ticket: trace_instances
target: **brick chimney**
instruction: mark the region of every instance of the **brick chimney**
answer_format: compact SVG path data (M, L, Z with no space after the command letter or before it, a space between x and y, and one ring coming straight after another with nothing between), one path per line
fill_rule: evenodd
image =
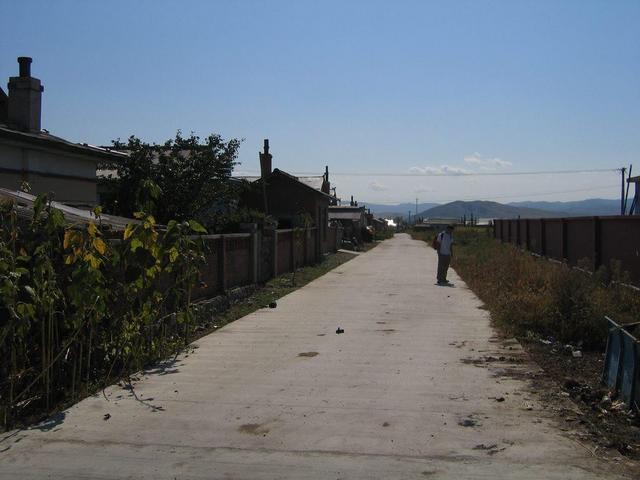
M18 57L19 69L19 77L10 77L8 85L8 116L7 121L9 126L22 131L37 132L41 131L41 100L44 89L39 79L31 77L31 67L32 59L29 57Z
M271 174L272 170L272 156L269 152L269 140L264 138L264 153L259 153L260 162L261 176L263 179L267 177Z

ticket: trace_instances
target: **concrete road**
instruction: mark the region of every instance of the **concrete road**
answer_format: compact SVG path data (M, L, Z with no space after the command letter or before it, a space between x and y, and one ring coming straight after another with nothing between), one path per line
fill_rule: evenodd
M484 479L576 479L619 478L613 465L599 459L555 425L529 389L525 374L537 368L525 361L518 343L498 340L479 301L452 272L453 288L435 286L436 255L424 243L413 241L406 235L398 235L279 301L276 309L262 309L198 341L196 351L142 375L134 387L138 398L117 385L106 390L108 401L101 395L87 399L37 428L9 433L0 444L0 479L273 479L277 478L358 479ZM346 332L336 335L338 325Z

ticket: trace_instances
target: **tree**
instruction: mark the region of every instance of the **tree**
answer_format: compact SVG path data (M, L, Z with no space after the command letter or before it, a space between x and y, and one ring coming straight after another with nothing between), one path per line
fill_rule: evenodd
M194 134L184 138L179 130L174 139L170 139L162 145L148 144L131 135L127 143L113 141L113 149L126 152L130 155L122 160L105 162L99 168L110 171L110 175L99 180L101 190L105 191L103 201L106 212L129 217L139 210L155 215L158 222L165 224L172 220L196 219L206 225L215 223L216 216L226 215L236 202L236 193L230 181L241 141L237 139L226 141L219 135L212 134L202 140Z

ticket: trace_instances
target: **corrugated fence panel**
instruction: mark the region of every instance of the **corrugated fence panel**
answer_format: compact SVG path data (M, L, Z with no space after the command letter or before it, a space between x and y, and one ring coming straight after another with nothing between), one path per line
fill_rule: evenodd
M528 221L526 220L519 220L518 225L518 230L519 234L518 238L519 242L520 245L525 246L527 245L527 240L528 230L527 232L528 225Z
M609 266L612 260L620 260L623 270L628 271L635 282L640 282L640 217L600 217L601 225L601 259L603 265Z
M528 231L529 243L529 247L531 251L538 254L542 254L542 248L541 237L542 227L540 219L533 219L529 221Z
M517 238L518 220L509 220L509 225L508 232L509 230L509 235L508 242L516 244L517 242Z
M640 216L606 216L602 217L580 217L561 219L557 218L537 219L494 219L495 237L505 242L517 243L533 252L562 261L565 254L570 265L579 265L592 269L597 262L602 265L610 266L612 260L620 260L622 269L630 274L634 284L640 283ZM585 258L589 262L582 263Z
M567 255L569 264L573 266L578 265L581 260L588 259L590 263L585 266L590 268L593 263L593 259L595 248L594 242L595 238L594 231L594 220L591 218L577 218L566 220L567 248Z
M562 219L545 219L545 239L546 255L554 259L562 260Z

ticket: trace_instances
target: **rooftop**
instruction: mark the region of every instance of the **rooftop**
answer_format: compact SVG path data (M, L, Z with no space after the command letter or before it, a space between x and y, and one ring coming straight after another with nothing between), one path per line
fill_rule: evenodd
M63 213L67 222L73 224L88 224L92 222L110 226L114 230L124 230L129 223L139 223L138 220L106 214L100 215L99 221L92 211L84 210L66 205L60 202L52 201L51 206ZM16 203L19 216L23 218L30 218L33 214L33 206L37 196L24 192L11 190L0 187L0 198L12 200Z
M85 143L81 144L71 142L60 137L52 135L45 130L38 132L26 132L9 128L5 125L0 124L0 139L13 141L30 143L37 146L53 148L73 153L82 154L86 154L110 160L118 159L128 156L124 153L113 151L106 148L90 145Z

